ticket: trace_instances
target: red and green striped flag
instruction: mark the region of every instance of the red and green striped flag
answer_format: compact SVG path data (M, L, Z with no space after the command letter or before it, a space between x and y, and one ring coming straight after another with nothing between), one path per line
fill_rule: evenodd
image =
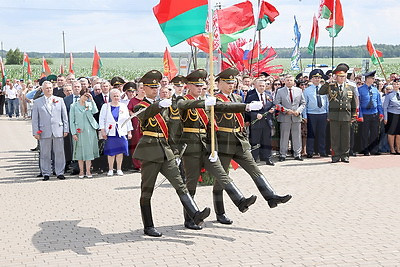
M374 65L378 65L380 62L384 62L383 57L383 55L381 51L375 49L374 45L373 44L370 39L370 37L368 37L367 44L367 49L369 53L370 57L371 55L371 60Z
M98 52L97 51L95 46L94 53L92 69L92 76L96 76L101 77L101 72L100 72L102 65L101 59Z
M27 53L24 52L23 61L23 66L27 68L27 75L28 79L31 79L32 72L31 69L30 61Z
M257 31L259 31L267 27L268 24L270 24L275 21L275 19L279 14L279 13L275 7L269 3L265 1L262 1L260 8L259 16L258 18Z
M1 57L0 58L0 68L2 80L2 86L5 86L7 77L3 61ZM2 89L1 87L0 89Z
M193 36L206 32L206 24L208 12L208 0L160 0L159 4L153 7L153 12L159 23L162 31L166 37L170 46L174 46Z
M310 40L308 47L308 52L311 54L313 54L315 50L316 45L318 41L319 35L319 31L318 20L314 14L313 21L313 23L311 35Z
M42 76L45 75L43 76L47 76L51 74L51 70L45 58L43 56L42 59Z
M326 19L329 19L329 25L325 28L328 30L330 37L336 37L343 27L344 25L344 20L340 0L321 0L319 17Z
M70 73L74 74L75 73L74 70L74 60L71 52L70 54L69 69L69 73Z
M216 10L217 14L219 27L222 50L225 51L227 50L228 43L232 42L240 38L242 33L249 29L253 28L255 24L253 12L253 7L251 1L246 1L224 9Z

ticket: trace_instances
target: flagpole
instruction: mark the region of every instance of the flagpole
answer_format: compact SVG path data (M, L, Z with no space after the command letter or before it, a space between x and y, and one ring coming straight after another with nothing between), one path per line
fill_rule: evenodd
M62 32L63 38L63 48L64 56L64 60L63 64L65 68L66 66L66 56L65 41L65 35L64 31Z
M213 52L213 31L212 14L211 1L209 1L208 4L209 27L209 58L210 56L209 63L209 73L210 93L211 97L214 97L214 83ZM211 157L214 157L215 153L215 123L214 106L211 106L210 111L211 142Z
M334 4L332 12L333 19L332 30L332 57L331 61L332 67L332 71L334 68L334 43L335 33L336 17L336 0L334 0Z
M375 52L375 48L374 51L375 55L376 54L375 56L377 59L381 70L384 77L385 81L387 81L387 78L385 73L383 67L379 58Z
M249 67L250 69L250 75L252 78L252 66L253 60L254 48L256 40L257 34L257 25L256 25L254 34L253 39L253 43L251 51L251 55ZM260 13L261 4L261 0L258 0L258 12ZM261 45L261 29L259 32L259 45ZM258 70L260 69L257 69L257 73L258 75Z

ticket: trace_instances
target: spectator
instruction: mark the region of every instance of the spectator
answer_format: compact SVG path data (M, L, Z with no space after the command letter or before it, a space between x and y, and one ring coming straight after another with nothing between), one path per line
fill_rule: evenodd
M101 89L102 93L95 96L94 99L95 102L97 106L98 110L101 110L104 103L109 103L110 101L110 95L109 93L111 86L110 82L106 81L103 81L101 84ZM99 121L99 113L98 113L94 115L94 118L97 120L95 121Z
M49 180L49 177L52 172L52 155L54 155L54 170L58 179L63 180L65 179L64 174L65 165L64 146L63 137L67 137L69 130L67 112L64 102L61 98L53 96L53 88L52 83L48 81L44 81L42 85L42 89L44 96L37 99L34 103L32 113L32 124L33 136L40 142L40 167L44 182L45 181Z
M64 91L64 87L66 84L66 78L63 74L59 74L61 75L57 76L57 87L55 87L53 91L53 95L56 96L63 98L67 96L65 95Z
M26 117L27 119L27 104L26 97L27 89L28 89L25 83L21 83L21 89L19 93L19 98L21 113L21 115L25 121Z
M129 116L129 112L127 106L120 102L120 91L117 89L111 89L110 94L111 102L103 105L100 112L99 123L102 137L106 140L104 148L104 154L108 156L108 160L109 170L107 174L108 176L112 176L114 163L116 160L117 168L117 175L123 176L122 167L123 154L129 155L127 136L129 140L133 136L131 135L132 125Z
M97 133L99 126L92 114L98 113L97 107L88 89L80 91L80 97L79 101L73 103L70 108L69 118L70 130L73 140L73 155L72 159L78 161L79 169L79 178L84 178L84 163L86 167L86 177L90 178L92 177L91 170L91 161L98 157L99 157Z
M98 83L94 85L93 88L92 95L93 97L97 95L101 94L101 85Z
M72 86L72 84L76 79L75 80L75 75L71 73L69 74L68 74L66 78L66 82L67 84L71 84Z
M12 117L15 112L16 118L20 117L19 116L19 110L18 91L16 86L11 86L11 83L10 85L6 87L6 98L8 98L8 113L9 119L10 121Z
M384 116L385 132L388 136L388 141L390 148L390 153L400 155L400 94L399 90L400 86L400 80L393 80L393 91L386 96L384 102L383 106L384 112Z
M65 96L66 97L73 94L72 85L70 84L65 84L63 87L63 93Z
M166 99L170 98L170 92L168 87L161 87L159 92L159 96L160 100Z

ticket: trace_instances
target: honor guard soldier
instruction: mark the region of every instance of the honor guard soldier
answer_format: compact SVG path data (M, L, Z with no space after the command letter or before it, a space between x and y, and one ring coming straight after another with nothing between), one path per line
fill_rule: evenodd
M339 64L333 72L336 78L336 81L331 79L320 88L319 93L322 95L328 95L329 103L329 111L328 118L330 122L330 126L332 162L333 163L339 162L339 160L349 164L350 137L350 129L351 123L356 117L356 99L355 87L346 82L347 72L349 68L347 64Z
M366 157L371 154L376 155L380 155L379 150L379 125L383 118L383 110L380 93L377 88L373 85L375 78L376 70L362 75L365 76L365 84L358 88L359 98L359 119L363 122L361 123L362 145L362 151Z
M122 88L125 83L125 80L122 78L118 76L116 76L112 78L110 82L111 86L114 88L120 89L122 92Z
M144 75L139 82L143 83L146 96L134 109L135 112L145 109L142 113L138 114L143 134L134 152L133 157L142 161L141 178L141 188L140 205L144 229L144 234L151 236L158 237L163 235L155 229L152 217L151 204L151 198L158 173L161 172L170 182L175 189L189 217L193 220L195 225L201 225L204 219L210 215L210 208L206 208L202 211L199 210L191 195L189 193L180 175L179 170L176 164L174 155L168 143L168 128L166 122L168 118L168 109L171 105L171 99L166 99L159 101L155 101L157 94L159 83L163 75L158 70L152 70Z
M182 96L184 86L186 82L186 78L182 75L178 75L171 80L171 82L175 91L171 98L172 102L171 106L169 108L170 113L168 125L169 129L169 143L175 154L178 155L182 148L179 142L182 132L183 128L180 114L179 110L177 106L177 99Z
M260 192L271 208L275 208L278 204L287 202L291 199L291 195L281 196L276 195L274 191L257 165L250 151L251 147L246 135L244 120L242 112L256 110L260 110L263 106L262 101L257 101L247 104L241 103L241 96L232 93L235 82L235 77L240 72L235 68L229 68L219 73L217 79L219 92L216 96L218 101L229 104L232 108L235 107L237 113L228 113L216 112L216 119L218 126L217 136L218 144L218 155L222 166L226 172L228 172L231 160L236 161L252 178ZM218 181L215 181L213 191L214 208L216 213L217 221L223 224L232 224L233 221L226 216L224 208L222 188Z
M210 139L210 129L209 118L206 112L205 108L215 104L216 100L215 97L210 97L205 100L198 100L203 88L207 74L206 70L200 69L193 72L186 77L188 84L188 94L183 98L186 100L199 101L203 104L203 108L191 108L186 105L185 101L178 101L178 106L182 113L183 130L181 142L188 144L183 156L184 169L187 181L186 182L187 187L191 196L195 195L198 180L202 168L205 168L218 182L241 212L246 212L251 205L257 200L255 194L246 199L227 174L221 164L216 151L211 156ZM195 224L186 213L185 216L185 227L190 229L199 230L202 228ZM215 106L215 111L226 111L235 112L236 110L232 111L228 104L222 103ZM240 112L242 108L236 111Z

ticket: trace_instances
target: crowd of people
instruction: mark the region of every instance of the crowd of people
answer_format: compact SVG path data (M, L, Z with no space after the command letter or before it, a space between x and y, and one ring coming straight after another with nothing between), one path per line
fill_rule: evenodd
M222 190L226 192L241 212L245 212L256 200L256 195L245 198L229 176L229 167L233 159L248 173L271 208L290 200L291 195L277 196L258 166L261 162L273 166L291 156L301 162L304 158L331 157L332 163L349 162L349 157L360 153L366 156L384 153L400 155L400 81L397 73L392 73L388 82L375 77L375 71L358 75L348 73L349 66L343 63L327 73L315 68L307 75L282 75L276 77L263 73L257 77L242 75L233 67L216 75L215 86L211 86L207 72L201 69L194 71L186 76L179 75L170 80L154 69L133 82L114 76L110 81L97 77L81 77L77 79L74 74L43 77L37 81L7 80L0 93L0 114L6 114L10 120L15 115L17 119L22 115L23 119L32 118L32 134L38 141L38 147L31 150L40 150L40 175L45 182L54 174L59 179L65 179L64 173L68 171L80 178L93 178L92 172L105 173L109 176L124 175L123 169L142 173L142 193L140 201L145 234L153 236L162 235L155 228L152 220L150 202L157 175L160 171L175 188L185 209L185 227L199 230L203 221L210 213L209 209L199 210L193 200L198 179L204 167L215 179L213 190L214 206L218 222L225 224L233 223L225 214ZM212 106L215 111L216 150L212 151L210 128L210 112Z

